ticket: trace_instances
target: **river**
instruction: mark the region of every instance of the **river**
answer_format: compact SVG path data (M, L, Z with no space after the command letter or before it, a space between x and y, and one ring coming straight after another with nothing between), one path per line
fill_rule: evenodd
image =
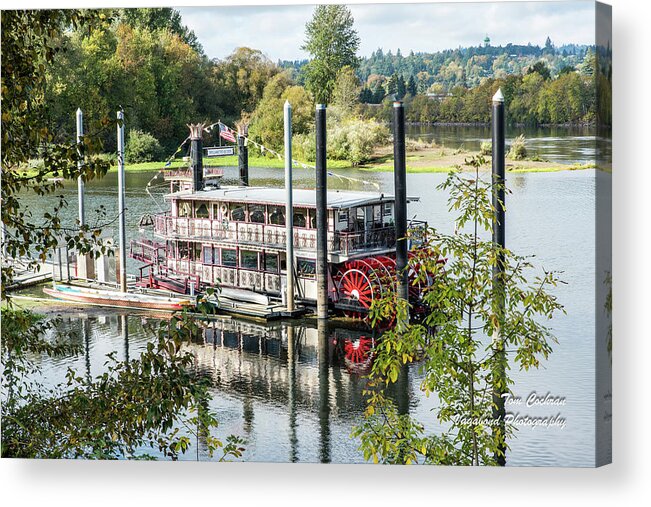
M360 331L332 329L326 345L315 328L305 323L264 325L226 318L190 345L199 366L214 378L213 405L220 422L219 435L236 434L246 438L245 461L363 462L357 442L349 437L353 425L359 421L365 405L361 393L364 383L363 375L349 371L339 352L345 339L359 339ZM531 416L557 416L565 421L564 427L520 427L509 444L508 466L592 466L594 462L594 366L595 362L594 311L595 170L507 175L507 184L512 191L507 200L506 245L516 253L536 255L536 264L548 270L561 270L564 283L555 290L567 313L549 322L558 341L550 357L539 370L524 372L512 370L514 395L525 399L533 392L566 398L564 406L520 407L512 411ZM137 354L153 336L146 315L129 315L127 339L119 312L94 310L66 314L66 325L72 339L81 340L87 352L78 357L41 360L47 384L62 380L68 366L96 375L102 371L106 353L117 351L119 357ZM435 187L445 179L444 173L407 175L408 194L420 197L420 201L410 204L409 214L446 232L453 232L453 223L446 204L446 196ZM127 239L139 237L138 223L141 216L164 207L162 180L153 181L153 199L143 189L156 172L127 174ZM417 387L422 379L415 365L404 373L392 394L401 408L418 418L430 432L439 430L432 399L424 396ZM594 159L594 141L588 142L585 136L566 132L564 136L543 133L533 141L545 156L569 163ZM87 185L87 210L105 206L109 217L114 217L117 205L116 174L112 172L102 180ZM393 190L393 174L348 171L344 174L366 182L328 179L331 188L374 189L373 184L389 194ZM481 128L459 131L427 127L419 131L452 147L453 139L464 134L464 147L488 137L489 133ZM250 168L251 185L283 186L283 170ZM311 170L298 169L294 175L295 186L314 188L314 176ZM71 205L65 212L69 221L75 217L76 185L67 185L64 191ZM27 206L47 207L46 200L23 196ZM226 168L225 183L236 180L237 168ZM137 263L129 260L128 271L137 274Z

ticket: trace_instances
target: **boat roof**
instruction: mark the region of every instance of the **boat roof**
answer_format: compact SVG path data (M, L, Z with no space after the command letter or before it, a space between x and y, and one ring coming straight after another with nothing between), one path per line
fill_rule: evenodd
M167 199L175 199L207 201L285 205L286 201L286 190L281 188L240 186L225 187L195 192L187 190L172 193L167 195ZM396 201L393 195L375 192L328 190L327 195L327 208L332 209L343 209L372 204ZM294 207L316 207L316 191L312 189L293 189L292 195ZM408 200L417 200L417 198L409 198Z

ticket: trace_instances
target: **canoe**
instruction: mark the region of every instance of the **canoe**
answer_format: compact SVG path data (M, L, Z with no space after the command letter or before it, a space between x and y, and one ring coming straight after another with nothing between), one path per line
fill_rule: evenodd
M125 293L115 290L97 289L65 285L57 285L52 288L44 288L43 291L56 299L81 303L111 307L161 310L172 311L181 310L184 308L194 306L193 298L179 298L137 293Z

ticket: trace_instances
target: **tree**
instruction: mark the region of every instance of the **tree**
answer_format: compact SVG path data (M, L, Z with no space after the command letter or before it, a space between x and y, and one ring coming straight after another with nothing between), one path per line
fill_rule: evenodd
M119 18L134 28L145 28L152 32L158 31L162 29L166 29L179 36L184 42L192 47L198 54L203 54L203 49L197 38L195 33L182 23L182 19L180 14L177 10L170 8L130 8L126 9L119 9Z
M354 20L349 9L344 5L322 5L316 7L312 19L306 24L306 38L302 49L310 53L312 59L304 68L306 88L314 97L317 103L327 104L331 101L337 75L343 67L348 66L354 69L358 67L358 59L356 55L360 41L359 37L353 26Z
M396 82L396 99L400 99L404 98L405 95L407 90L404 78L402 75L399 75Z
M361 88L357 77L353 68L349 66L345 66L338 73L332 96L332 103L347 111L352 111L353 107L359 102Z
M506 350L510 352L511 361L524 370L537 367L552 352L551 343L556 340L541 322L563 309L556 297L546 292L559 282L555 273L547 271L531 276L535 271L530 258L517 255L481 238L489 237L495 213L491 200L494 187L480 176L479 169L485 162L480 156L467 161L474 169L474 173L452 172L439 189L449 192L448 209L457 213L455 233L447 236L431 228L422 235L411 232L413 240L421 243L406 267L415 274L414 281L422 288L425 313L421 321L386 331L379 342L369 384L365 421L354 430L366 459L386 463L425 463L451 465L496 465L507 448L508 439L514 434L514 426L509 418L502 419L493 415L496 403L492 395L496 392L510 394L511 381L504 358ZM421 389L438 397L437 418L444 428L440 434L426 435L423 425L407 414L400 414L386 393L387 387L396 382L400 372L407 364L420 361ZM406 316L407 302L397 299L392 290L383 299L374 301L371 308L372 324L396 318L399 322ZM498 262L503 262L503 275L494 284L493 271ZM503 307L494 303L497 295L504 301Z
M50 340L49 335L56 332L55 323L16 306L6 289L14 279L13 261L22 258L45 260L60 242L82 254L97 254L108 251L100 240L102 224L66 226L59 213L68 204L62 195L54 207L46 210L25 209L19 194L32 192L40 196L51 195L62 188L61 178L90 180L104 175L110 165L95 154L101 147L97 137L104 128L115 132L116 122L104 114L100 121L87 125L87 133L80 142L56 142L50 125L45 101L46 75L57 55L65 50L65 34L73 30L107 30L112 19L106 11L51 10L33 11L23 10L2 12L2 205L1 214L3 230L2 243L2 378L0 390L2 416L1 457L66 458L117 458L148 457L136 454L141 446L152 446L171 459L188 450L190 443L189 434L201 437L210 453L222 447L225 457L242 455L239 439L230 438L225 445L211 435L218 421L208 409L207 385L192 373L193 357L182 349L182 341L195 331L197 323L183 315L161 322L156 339L138 359L120 363L110 358L107 372L96 379L80 378L71 370L65 382L46 390L38 381L41 354L56 355L75 352L61 340ZM43 164L28 169L29 158L42 155ZM32 269L37 269L36 260L27 262Z
M527 72L527 74L538 73L543 79L547 80L551 78L551 73L549 69L543 61L539 61L532 65Z
M413 75L410 75L409 79L407 83L407 93L411 95L411 96L415 96L417 93L417 87L416 82Z

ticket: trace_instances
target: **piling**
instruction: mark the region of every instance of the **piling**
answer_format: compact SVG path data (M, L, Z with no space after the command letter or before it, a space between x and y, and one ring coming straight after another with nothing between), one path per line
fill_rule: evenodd
M493 337L492 347L496 358L496 364L494 375L497 382L493 388L493 418L501 423L492 427L494 432L501 432L497 439L500 444L494 457L498 465L504 466L506 449L504 432L505 428L505 401L503 396L506 391L503 383L506 367L505 345L500 331L504 315L504 276L505 268L504 264L505 234L505 113L504 98L500 88L492 98L492 201L495 212L493 223L493 243L497 249L496 262L493 268L493 299L494 309L498 324Z
M85 183L81 174L84 164L83 152L80 146L83 141L83 112L79 107L76 112L76 118L77 148L79 157L78 164L78 169L80 173L78 177L78 217L80 229L85 225ZM94 278L94 263L91 254L77 254L77 277L83 279L90 279Z
M84 201L85 185L84 181L81 175L82 170L84 165L81 150L79 146L83 141L83 112L79 107L76 112L76 127L78 151L79 158L78 163L78 169L80 173L78 177L78 213L80 226L85 225L85 205Z
M406 237L407 233L407 210L406 177L405 132L405 126L404 107L402 101L394 101L393 107L394 165L395 207L396 256L397 297L408 302L408 274L407 270L408 248Z
M291 124L292 118L292 109L288 100L284 105L284 136L285 158L285 178L286 200L286 263L287 281L286 294L287 312L294 312L294 256L293 233L293 205L292 182L292 128Z
M325 320L328 316L328 273L327 250L327 229L328 225L327 208L327 170L326 147L326 106L319 103L316 107L316 230L316 246L317 250L316 265L317 289L317 317Z
M125 215L126 211L125 200L125 176L124 159L125 153L124 130L124 113L121 109L117 114L118 123L117 128L118 160L118 203L119 245L119 284L121 292L127 292L126 257L126 220Z
M238 160L239 176L241 184L245 186L249 186L248 157L248 148L246 144L246 128L242 131L238 131Z
M202 191L204 187L203 160L203 148L202 141L204 124L201 123L197 124L189 124L190 131L191 151L192 177L193 192Z

